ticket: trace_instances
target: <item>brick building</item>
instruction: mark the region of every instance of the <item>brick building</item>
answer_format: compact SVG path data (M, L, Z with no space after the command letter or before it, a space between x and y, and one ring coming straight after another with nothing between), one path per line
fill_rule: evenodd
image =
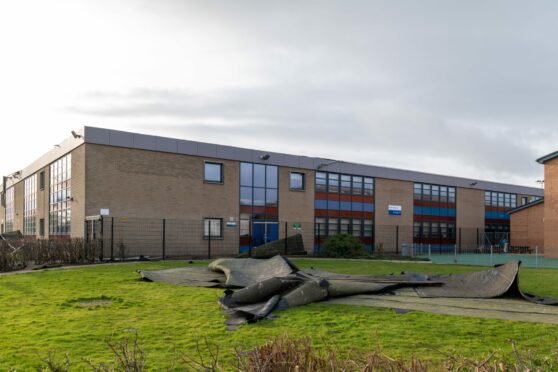
M441 251L454 249L455 245L478 245L508 234L510 227L509 210L542 197L541 189L324 159L255 150L90 127L85 127L27 167L4 177L0 215L2 232L20 230L26 237L49 238L84 237L85 219L100 215L121 219L145 218L192 221L200 226L199 232L188 236L190 245L202 244L208 236L215 238L216 252L231 254L277 239L294 226L302 227L306 248L310 253L329 235L346 232L359 237L368 249L381 249L390 252L400 251L403 244L414 243L430 244Z

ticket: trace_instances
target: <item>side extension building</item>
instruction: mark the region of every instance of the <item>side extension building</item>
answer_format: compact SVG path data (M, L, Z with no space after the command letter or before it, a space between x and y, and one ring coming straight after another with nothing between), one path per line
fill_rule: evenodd
M306 250L310 253L318 249L328 235L348 233L360 238L367 248L399 253L405 244L430 244L433 250L452 251L456 246L463 247L494 243L510 232L509 210L539 199L544 195L541 189L332 160L284 154L90 127L85 127L23 169L5 176L1 191L0 226L2 232L20 231L28 238L52 238L85 237L86 219L101 215L127 221L134 219L162 219L190 221L200 228L185 235L189 246L201 245L209 237L215 240L215 254L231 255L282 237L287 229L302 230ZM181 247L177 246L171 254L179 256Z

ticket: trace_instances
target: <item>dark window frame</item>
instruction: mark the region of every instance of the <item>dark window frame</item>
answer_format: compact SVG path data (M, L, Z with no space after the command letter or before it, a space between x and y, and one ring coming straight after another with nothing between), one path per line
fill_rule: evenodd
M209 184L224 184L224 164L219 162L211 161L204 161L203 182ZM220 181L208 180L206 174L206 166L209 165L218 165L220 168Z
M210 236L211 238L212 239L223 239L223 218L213 217L204 217L203 222L203 238L208 240ZM219 221L219 235L212 235L211 232L211 225L208 225L208 231L209 235L206 235L206 229L205 229L207 220L208 221Z
M302 172L290 172L289 177L289 190L292 191L305 191L306 189L306 174ZM302 179L302 185L299 189L299 187L293 187L292 180L292 176L295 175L300 175Z

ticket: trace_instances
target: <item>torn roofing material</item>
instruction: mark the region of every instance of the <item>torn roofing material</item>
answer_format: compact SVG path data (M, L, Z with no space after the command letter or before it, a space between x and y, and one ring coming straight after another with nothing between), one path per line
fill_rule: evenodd
M334 298L373 294L386 294L402 288L412 288L420 298L463 298L476 299L511 298L526 300L535 304L548 305L558 305L558 301L523 293L519 288L518 275L520 262L515 261L482 271L458 275L433 275L410 273L394 275L371 276L338 274L320 270L300 270L286 258L278 256L268 259L221 259L211 262L207 268L189 267L150 271L139 271L143 278L149 281L156 281L193 286L227 288L220 302L230 317L225 321L231 330L242 324L274 317L271 312ZM230 288L239 288L236 292Z

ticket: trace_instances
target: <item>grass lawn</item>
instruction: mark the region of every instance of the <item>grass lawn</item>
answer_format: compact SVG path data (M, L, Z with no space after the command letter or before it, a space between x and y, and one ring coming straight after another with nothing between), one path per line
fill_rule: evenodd
M481 359L494 350L511 359L512 351L507 340L514 339L522 351L530 350L539 355L550 355L557 345L558 326L475 318L464 318L415 312L397 315L393 310L341 305L314 304L277 313L278 319L244 326L233 332L225 332L224 317L216 301L223 290L194 288L138 281L137 269L166 268L187 265L181 261L105 265L0 276L0 371L13 367L23 371L35 368L50 350L69 353L75 367L84 365L81 358L86 357L98 362L114 360L105 343L108 337L122 338L137 330L151 367L166 366L173 350L193 350L198 339L206 337L219 346L224 359L232 360L234 347L241 345L250 346L263 343L273 337L286 334L295 337L310 336L318 348L331 346L348 355L353 349L370 350L379 347L390 356L406 358L413 356L435 360L446 359L439 351ZM459 273L479 270L479 267L367 261L301 259L294 262L302 268L314 267L347 274L386 274L407 271L438 273ZM520 271L520 281L523 289L542 295L558 297L558 270L525 268ZM79 304L99 298L112 301L112 306L83 307Z

